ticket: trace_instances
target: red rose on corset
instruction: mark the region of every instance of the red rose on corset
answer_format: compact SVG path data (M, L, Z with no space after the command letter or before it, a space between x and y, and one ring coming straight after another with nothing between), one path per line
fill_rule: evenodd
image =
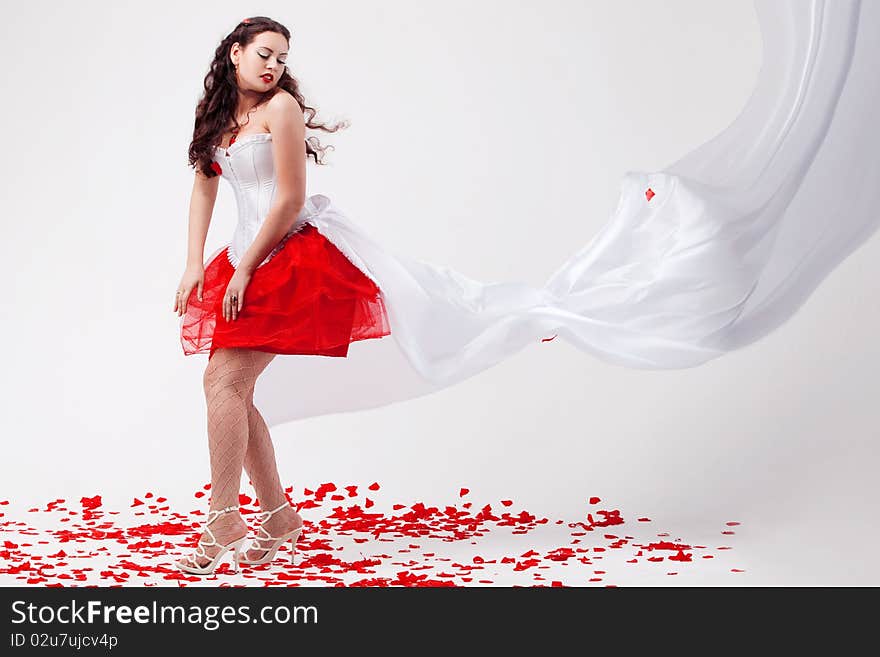
M222 170L218 162L212 162L210 168L219 175L222 175Z

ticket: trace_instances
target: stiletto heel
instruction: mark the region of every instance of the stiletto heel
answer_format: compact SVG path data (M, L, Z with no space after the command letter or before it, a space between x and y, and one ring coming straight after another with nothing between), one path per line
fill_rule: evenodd
M209 526L223 513L239 509L239 505L232 505L219 510L209 511L207 520L202 531L210 536L210 541L199 541L195 551L184 557L186 563L175 562L175 566L180 570L189 574L204 575L212 574L220 561L227 551L233 550L234 572L238 572L239 553L246 538L245 536L220 546ZM212 558L207 555L205 548L216 546L222 548ZM198 565L198 558L211 559L208 563L203 566Z
M260 565L270 562L274 557L280 547L289 539L291 552L291 563L294 563L295 551L295 545L302 532L302 525L278 537L272 536L262 525L276 513L288 506L287 501L271 511L261 513L261 525L259 530L264 535L256 537L247 552L252 550L265 552L259 559L249 560L246 555L241 558L241 563L252 565Z
M241 556L242 547L246 539L246 536L239 539L232 544L234 552L233 553L234 573L238 573Z

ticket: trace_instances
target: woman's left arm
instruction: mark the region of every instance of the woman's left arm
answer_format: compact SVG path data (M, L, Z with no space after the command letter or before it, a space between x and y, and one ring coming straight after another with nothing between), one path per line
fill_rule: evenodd
M243 256L237 268L251 274L293 226L305 202L306 186L306 166L305 121L303 112L295 98L282 89L267 104L266 120L272 135L274 166L276 178L276 189L272 205L256 237Z

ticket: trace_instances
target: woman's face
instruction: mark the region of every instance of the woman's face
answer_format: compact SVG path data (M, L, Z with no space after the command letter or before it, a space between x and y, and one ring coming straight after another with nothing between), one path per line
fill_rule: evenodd
M241 88L262 93L276 85L284 70L287 60L289 44L282 34L274 32L262 32L256 36L250 44L242 49L237 42L231 47L230 56L234 65L238 65L238 83Z

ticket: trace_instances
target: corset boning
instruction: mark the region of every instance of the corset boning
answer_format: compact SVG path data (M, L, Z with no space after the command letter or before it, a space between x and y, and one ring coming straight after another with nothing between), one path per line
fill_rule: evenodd
M256 237L274 201L276 190L276 184L271 137L270 133L257 133L241 137L227 149L216 148L214 160L221 166L221 176L231 185L237 208L237 221L228 251L228 258L233 267L237 267L241 259ZM266 264L283 246L286 240L305 225L310 214L309 209L311 205L307 202L300 212L293 226L259 266Z

